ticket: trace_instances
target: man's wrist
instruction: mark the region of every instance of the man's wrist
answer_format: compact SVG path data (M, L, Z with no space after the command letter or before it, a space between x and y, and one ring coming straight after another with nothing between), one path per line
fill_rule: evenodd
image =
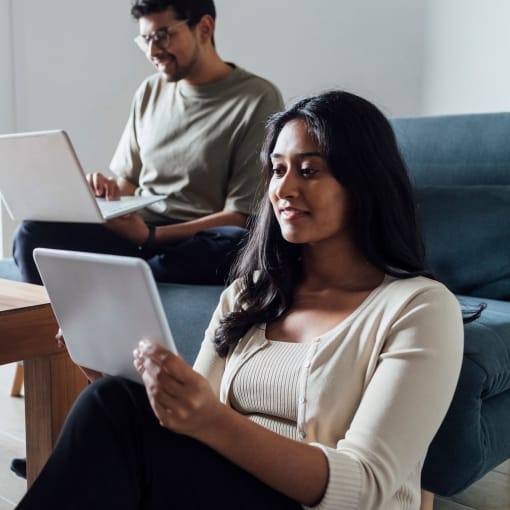
M154 248L156 244L156 226L147 224L148 230L148 235L146 239L139 247L140 250L145 250Z

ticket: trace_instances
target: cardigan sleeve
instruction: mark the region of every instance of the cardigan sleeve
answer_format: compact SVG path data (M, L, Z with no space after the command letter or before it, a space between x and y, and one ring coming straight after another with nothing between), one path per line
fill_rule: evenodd
M410 473L419 468L429 446L449 407L459 376L463 353L463 326L459 304L453 295L442 286L438 285L413 296L404 306L389 328L377 356L377 366L367 382L360 402L347 432L334 448L315 443L326 455L329 466L329 482L322 500L314 509L368 510L386 508Z
M221 358L216 351L214 341L214 335L217 328L220 324L221 319L228 313L234 309L235 304L238 292L238 284L235 282L222 292L219 302L213 314L210 322L206 330L204 338L202 342L201 347L194 364L193 368L208 380L216 395L219 399L220 393L221 381L224 373L226 362L226 358Z

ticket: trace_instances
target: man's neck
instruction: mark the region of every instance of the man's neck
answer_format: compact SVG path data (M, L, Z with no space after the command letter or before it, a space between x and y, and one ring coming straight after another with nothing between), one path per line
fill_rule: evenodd
M224 80L230 75L234 68L222 60L214 49L213 49L201 59L201 64L193 75L184 79L184 81L193 86L200 86L207 85Z

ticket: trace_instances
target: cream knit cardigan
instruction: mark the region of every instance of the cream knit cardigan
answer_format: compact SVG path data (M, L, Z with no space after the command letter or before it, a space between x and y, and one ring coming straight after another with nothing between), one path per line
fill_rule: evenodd
M297 426L301 439L324 450L329 466L329 482L323 498L316 508L326 510L418 510L420 505L420 475L427 448L445 415L453 395L460 370L463 352L463 328L460 308L456 299L442 284L423 277L397 279L387 276L384 280L350 316L324 335L309 340L314 344L301 372ZM264 325L253 326L224 360L216 354L212 340L214 332L222 316L235 308L239 285L235 283L224 291L207 331L194 368L207 378L221 401L227 403L232 380L240 366L251 356L268 345Z

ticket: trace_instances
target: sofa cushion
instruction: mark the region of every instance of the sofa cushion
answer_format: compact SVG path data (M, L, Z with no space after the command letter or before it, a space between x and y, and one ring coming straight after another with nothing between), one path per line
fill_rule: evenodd
M418 215L421 222L429 264L438 279L445 283L453 293L495 299L510 300L510 186L481 186L429 186L416 188Z
M205 330L218 303L223 287L212 285L193 285L158 283L158 289L171 331L176 343L177 348L182 356L188 363L193 364L203 339Z
M21 281L21 277L19 271L12 258L6 259L0 259L0 278L4 279L11 280Z

